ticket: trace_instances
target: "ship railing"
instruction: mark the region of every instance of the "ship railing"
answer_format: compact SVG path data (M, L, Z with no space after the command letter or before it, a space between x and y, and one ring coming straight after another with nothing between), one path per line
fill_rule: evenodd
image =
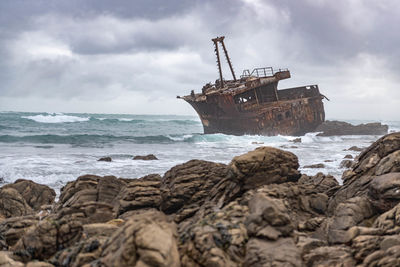
M280 72L284 71L288 71L288 69L274 69L271 67L265 67L261 68L254 68L251 73L249 69L245 69L240 77L240 78L251 77L251 76L256 77L268 77L272 76L277 73Z

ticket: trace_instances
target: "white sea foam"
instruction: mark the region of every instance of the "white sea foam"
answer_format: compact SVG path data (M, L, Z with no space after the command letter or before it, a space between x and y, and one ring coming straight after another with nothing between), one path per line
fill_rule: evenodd
M133 121L135 119L124 118L120 118L117 120L125 122L129 121Z
M24 118L32 120L41 123L56 123L75 122L80 122L87 121L91 118L87 117L81 117L75 116L65 115L61 113L58 113L54 114L44 115L26 116L22 116L22 118Z

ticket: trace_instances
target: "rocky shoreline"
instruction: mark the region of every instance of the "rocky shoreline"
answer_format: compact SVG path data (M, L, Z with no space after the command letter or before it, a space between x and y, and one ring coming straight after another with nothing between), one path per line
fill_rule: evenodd
M56 203L54 189L26 180L20 180L0 188L0 266L27 266L31 267L66 266L287 266L400 266L400 133L392 133L381 138L359 154L349 169L343 173L343 185L339 185L334 177L320 173L314 176L308 176L300 173L298 159L293 153L270 147L262 147L234 158L228 165L199 160L192 160L172 168L162 176L153 174L137 179L126 179L109 176L102 177L91 175L82 176L64 186Z

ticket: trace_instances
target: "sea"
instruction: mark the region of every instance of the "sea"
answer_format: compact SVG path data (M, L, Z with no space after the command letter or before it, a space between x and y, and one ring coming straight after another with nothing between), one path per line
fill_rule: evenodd
M301 172L310 176L320 172L333 175L340 182L344 169L338 167L346 154L357 156L359 152L346 150L352 146L365 148L381 136L344 136L318 137L315 132L301 136L301 143L292 143L296 136L254 136L250 135L236 136L221 134L203 134L202 124L197 116L165 115L94 114L80 113L43 113L21 112L0 112L0 184L11 183L20 178L31 180L54 188L58 194L64 185L82 175L91 174L103 176L110 175L126 178L137 178L154 173L162 175L173 166L186 162L192 159L198 159L228 164L232 158L252 150L260 146L270 146L290 151L298 156ZM153 161L133 160L134 155L154 154L158 159ZM389 126L389 132L400 131L400 121L381 121ZM304 168L304 166L323 162L324 168ZM112 157L112 162L97 161L102 157ZM366 121L346 120L354 124L370 122Z

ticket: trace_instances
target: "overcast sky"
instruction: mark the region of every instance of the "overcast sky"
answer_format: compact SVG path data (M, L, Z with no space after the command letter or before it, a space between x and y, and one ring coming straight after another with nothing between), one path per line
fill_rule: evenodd
M292 79L280 82L280 88L313 84L318 84L321 92L331 100L324 102L327 118L349 119L400 120L400 36L397 31L400 24L400 2L396 0L227 0L169 1L163 0L0 0L0 110L23 111L73 112L148 114L196 114L184 100L176 99L176 95L189 94L192 89L199 92L204 83L217 80L218 76L211 38L223 35L237 76L241 74L243 69L268 66L291 69ZM230 73L225 71L224 78L230 79Z

